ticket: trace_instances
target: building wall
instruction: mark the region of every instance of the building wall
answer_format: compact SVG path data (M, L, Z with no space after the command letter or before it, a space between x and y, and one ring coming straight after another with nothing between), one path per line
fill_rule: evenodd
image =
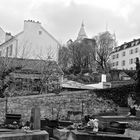
M134 70L136 66L135 64L136 58L136 57L140 58L140 44L132 47L131 47L115 52L111 54L111 58L112 68L119 69L123 69ZM122 54L126 53L125 54L125 55ZM123 64L124 63L126 64Z
M94 114L103 111L107 111L111 110L114 106L113 102L110 102L100 98L97 98L97 97L95 93L90 93L87 91L76 91L74 92L65 92L58 94L52 94L54 93L48 94L36 95L28 96L16 97L12 97L8 98L8 113L14 113L21 114L24 122L28 120L30 120L31 110L32 107L36 106L40 107L41 111L41 118L46 117L50 119L56 119L59 110L59 118L62 119L67 118L68 112L69 111L73 111L78 112L83 110L83 115L92 114ZM0 99L0 120L2 121L4 117L5 111L5 99Z
M1 29L3 28L0 28L0 44L4 43L5 39L5 37L6 33Z
M41 23L29 20L27 22L25 19L24 24L23 32L21 32L18 34L11 40L6 43L2 46L1 47L2 52L3 56L6 56L6 51L9 46L13 45L12 51L12 55L9 55L9 57L27 58L32 59L47 59L48 56L52 56L50 57L54 59L53 60L57 61L58 57L58 50L60 45L58 41L47 32L41 25Z
M10 40L6 43L0 47L0 53L1 55L0 56L6 57L4 56L12 57L16 57L17 49L16 51L17 44L17 40L15 39L11 40Z

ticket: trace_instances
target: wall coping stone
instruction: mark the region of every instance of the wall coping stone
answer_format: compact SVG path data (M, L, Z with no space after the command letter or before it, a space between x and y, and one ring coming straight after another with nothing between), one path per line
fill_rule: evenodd
M83 94L87 93L92 94L90 93L86 90L84 91L74 91L66 92L62 92L58 94L53 93L45 94L35 95L23 96L9 97L8 96L8 100L17 99L26 99L27 97L27 99L31 98L35 98L35 97L39 98L42 97L40 98L45 97L53 97L57 96L55 97L61 96L75 94ZM1 103L1 101L5 101L7 99L5 98L1 98L0 101Z

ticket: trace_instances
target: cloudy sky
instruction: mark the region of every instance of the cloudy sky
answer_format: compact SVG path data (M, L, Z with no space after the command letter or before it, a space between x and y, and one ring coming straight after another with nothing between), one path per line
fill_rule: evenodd
M90 38L96 35L100 32L106 31L106 26L108 30L113 33L115 32L118 44L129 41L133 40L135 38L140 38L140 15L139 17L140 9L140 0L0 0L0 27L7 32L11 32L13 34L20 32L23 28L23 21L26 19L30 19L40 21L46 30L50 32L56 39L62 43L64 43L71 38L72 40L76 39L80 26L82 21L84 21L86 33Z

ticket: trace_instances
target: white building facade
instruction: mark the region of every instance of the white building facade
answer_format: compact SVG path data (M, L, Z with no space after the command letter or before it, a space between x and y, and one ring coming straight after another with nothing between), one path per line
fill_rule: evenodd
M51 57L53 60L58 61L58 52L60 45L60 43L49 33L42 27L40 22L36 22L32 20L25 20L24 22L24 26L23 31L22 31L16 35L10 37L10 34L8 39L5 38L5 42L0 45L0 55L6 57L4 56L17 58L36 59L41 59L45 60L49 57Z
M5 42L6 34L3 30L4 29L0 28L0 45Z
M111 54L111 64L113 69L120 69L135 70L136 68L136 64L135 64L137 56L140 60L140 39L134 39L133 41L126 43L125 43L120 46L115 48L113 52Z

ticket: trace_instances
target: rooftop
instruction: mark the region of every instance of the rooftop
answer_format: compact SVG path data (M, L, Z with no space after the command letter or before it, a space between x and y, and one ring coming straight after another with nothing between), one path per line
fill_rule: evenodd
M134 39L133 41L127 42L123 42L125 43L117 47L115 47L112 53L114 53L124 50L128 48L131 48L136 46L140 44L140 38L138 39Z
M87 38L87 37L84 27L84 23L82 22L80 30L78 34L77 40L81 40L85 38Z

